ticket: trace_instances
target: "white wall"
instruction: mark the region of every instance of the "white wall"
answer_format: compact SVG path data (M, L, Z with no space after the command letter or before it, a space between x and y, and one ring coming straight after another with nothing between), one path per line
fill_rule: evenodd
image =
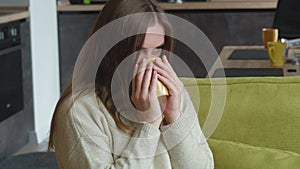
M31 142L39 143L48 137L50 128L50 124L55 105L59 97L60 92L59 85L59 65L58 42L57 19L56 4L56 0L29 0L30 21L31 51L32 62L33 80L33 100L34 108L34 131L30 134L29 138Z

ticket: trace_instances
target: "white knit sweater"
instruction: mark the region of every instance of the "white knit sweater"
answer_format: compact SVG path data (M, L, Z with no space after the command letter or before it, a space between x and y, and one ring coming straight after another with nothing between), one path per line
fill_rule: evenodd
M197 115L187 92L183 92L181 107L181 116L173 124L162 126L158 129L147 123L142 123L136 124L137 129L131 136L119 129L113 119L99 99L97 98L95 93L88 94L76 100L69 112L67 108L71 104L70 100L65 102L63 107L57 113L55 118L54 143L57 161L61 169L151 169L210 169L214 168L213 157L206 141L202 139L203 137L198 121Z

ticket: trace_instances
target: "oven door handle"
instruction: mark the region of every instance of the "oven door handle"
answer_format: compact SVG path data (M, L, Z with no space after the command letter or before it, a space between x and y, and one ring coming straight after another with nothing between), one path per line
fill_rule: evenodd
M11 47L0 50L0 56L13 52L19 50L24 46L22 45L18 45Z

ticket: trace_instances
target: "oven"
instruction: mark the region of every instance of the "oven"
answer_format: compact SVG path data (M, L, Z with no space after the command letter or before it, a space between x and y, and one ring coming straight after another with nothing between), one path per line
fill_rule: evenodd
M24 105L23 100L23 96L22 63L22 48L20 32L20 27L21 21L9 22L11 23L0 24L0 122L23 109Z

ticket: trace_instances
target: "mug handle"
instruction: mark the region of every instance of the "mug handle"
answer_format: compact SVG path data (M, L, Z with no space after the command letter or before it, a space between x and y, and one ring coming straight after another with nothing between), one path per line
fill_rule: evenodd
M275 57L274 54L274 46L268 46L269 49L268 49L270 53L269 56L271 61L274 63L276 62L274 58Z

